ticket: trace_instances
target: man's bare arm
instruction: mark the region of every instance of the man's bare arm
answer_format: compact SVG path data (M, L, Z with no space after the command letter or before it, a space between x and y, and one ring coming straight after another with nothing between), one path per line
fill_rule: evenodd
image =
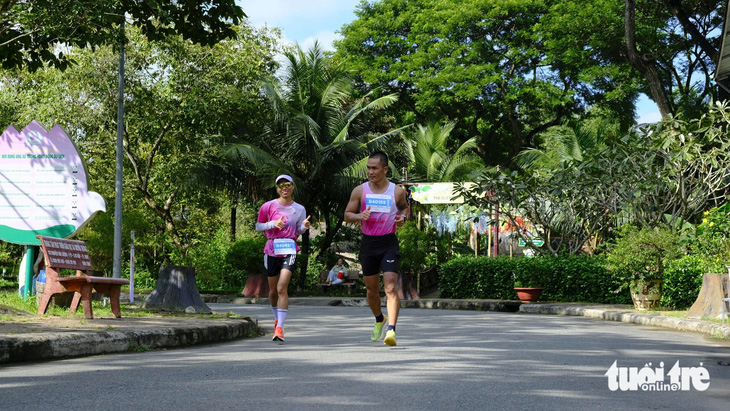
M352 191L350 199L346 207L344 218L345 222L352 223L361 221L369 219L370 212L369 207L361 213L359 213L362 196L362 186L358 186Z

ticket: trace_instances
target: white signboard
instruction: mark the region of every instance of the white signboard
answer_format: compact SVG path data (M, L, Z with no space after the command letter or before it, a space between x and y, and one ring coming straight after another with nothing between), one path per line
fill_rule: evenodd
M464 203L463 197L452 198L454 195L454 190L455 184L452 182L448 182L444 183L417 183L410 186L411 194L412 199L422 204L460 204ZM464 183L467 186L474 183Z
M55 126L48 132L37 122L33 121L19 133L11 124L0 136L0 240L24 245L39 245L38 234L46 236L65 238L74 234L96 211L105 211L104 199L97 193L88 191L86 170L77 149L61 127Z

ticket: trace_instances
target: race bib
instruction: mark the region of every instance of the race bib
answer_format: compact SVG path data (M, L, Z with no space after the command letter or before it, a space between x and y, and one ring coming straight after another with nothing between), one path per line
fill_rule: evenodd
M366 194L365 202L366 208L369 207L371 208L371 212L378 213L389 213L391 210L391 203L392 199L390 195L384 194Z
M296 245L294 240L290 239L274 239L273 246L274 244L274 255L287 255L296 254Z

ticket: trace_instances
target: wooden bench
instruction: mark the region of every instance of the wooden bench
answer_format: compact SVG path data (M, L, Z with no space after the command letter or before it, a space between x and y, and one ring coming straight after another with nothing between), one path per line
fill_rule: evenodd
M46 283L41 301L38 308L38 314L43 315L46 311L52 296L59 293L68 292L75 292L69 312L74 313L81 301L86 319L93 319L93 314L91 302L92 290L101 293L108 294L112 311L116 318L121 318L120 301L121 286L130 283L125 279L101 277L89 275L92 267L86 246L83 241L63 239L38 235L45 260ZM76 270L76 276L61 276L60 270L65 269Z
M357 287L360 275L360 270L348 270L346 279L342 283L338 284L327 284L326 282L329 274L329 270L322 270L319 279L320 283L316 285L319 286L322 290L326 292L329 287L336 287L343 286L347 287L348 295L352 293L352 289Z

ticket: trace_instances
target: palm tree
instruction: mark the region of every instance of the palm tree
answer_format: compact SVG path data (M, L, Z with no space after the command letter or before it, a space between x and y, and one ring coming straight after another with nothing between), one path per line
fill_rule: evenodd
M327 233L319 245L319 252L326 250L344 221L344 211L351 189L365 178L365 166L369 152L383 144L391 137L401 133L399 129L380 134L371 133L363 118L364 114L388 107L397 100L394 94L376 97L372 91L359 100L352 101L353 80L342 64L324 56L317 42L307 53L298 46L285 54L288 65L282 84L275 79L264 80L263 91L275 112L275 120L266 130L261 145L239 144L233 147L232 153L241 155L254 165L254 172L264 186L271 187L276 174L286 173L292 176L296 185L294 196L313 216L312 221L324 221ZM308 256L310 245L309 232L302 235L302 253ZM301 266L300 287L305 283L307 262L306 258Z
M581 163L588 152L595 152L605 147L608 141L620 135L619 125L616 121L602 117L586 120L576 119L568 120L560 126L544 133L542 148L532 148L524 150L515 157L515 164L523 169L533 171L541 170L547 172L558 168L565 163Z
M412 179L424 182L438 182L461 181L469 177L470 173L483 168L484 164L480 157L471 150L477 147L476 138L470 138L459 146L454 153L449 153L447 143L451 132L455 126L455 122L448 122L442 125L436 122L425 125L417 125L415 131L411 132L406 142L406 151L410 164L409 169Z

